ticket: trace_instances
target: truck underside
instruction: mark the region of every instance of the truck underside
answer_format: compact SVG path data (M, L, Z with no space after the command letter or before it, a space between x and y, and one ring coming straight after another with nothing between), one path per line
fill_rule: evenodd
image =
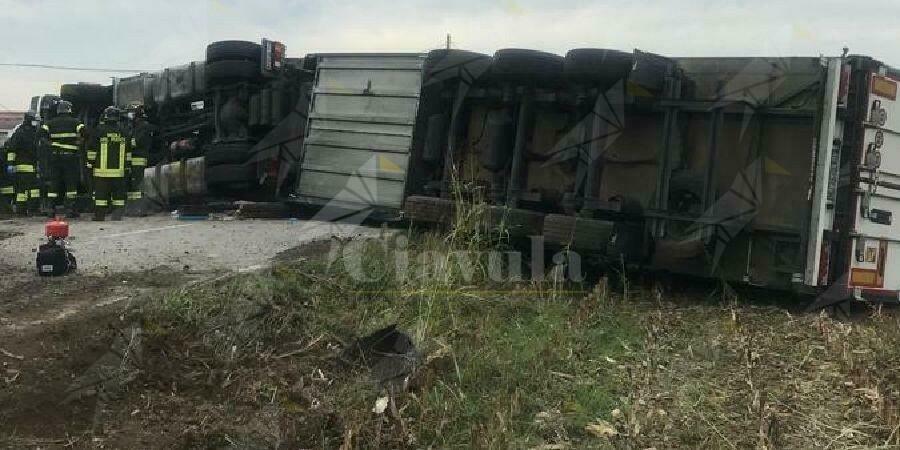
M549 244L602 254L611 263L625 262L651 269L666 270L775 287L791 287L803 271L802 247L812 146L816 137L816 112L825 77L817 58L699 58L667 59L639 52L633 54L600 50L571 51L543 80L492 72L494 61L471 86L451 121L464 124L452 137L452 153L445 162L468 189L468 198L481 196L494 205L505 207L512 216L534 211L544 216L515 232L543 235ZM423 189L414 194L449 197L447 170L425 170L433 190ZM521 64L538 64L542 55L518 54ZM411 214L434 200L413 198ZM448 86L443 95L452 95L459 87Z

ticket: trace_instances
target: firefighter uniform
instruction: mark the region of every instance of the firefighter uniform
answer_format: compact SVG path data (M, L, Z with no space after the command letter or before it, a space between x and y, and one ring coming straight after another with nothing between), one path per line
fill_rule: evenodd
M37 130L33 124L34 116L26 115L24 122L10 138L7 144L9 149L7 154L8 164L14 168L14 176L15 200L17 212L21 214L35 213L39 211L40 205L40 191L37 178Z
M0 152L0 210L8 209L11 205L15 197L14 179L12 174L8 170L10 163L14 161L15 155L10 149L8 140Z
M81 174L81 139L84 126L79 120L71 115L71 104L67 108L60 106L59 115L49 121L42 127L49 140L50 161L47 196L53 207L61 203L73 214L77 215L75 208Z
M106 122L98 126L90 143L88 152L93 158L90 162L93 174L94 198L95 213L94 220L104 220L107 211L112 207L114 220L120 218L121 208L125 207L127 183L125 176L127 156L130 151L130 139L125 135L116 121L107 116Z
M136 123L133 130L130 144L131 148L127 156L128 166L128 192L127 197L129 201L136 201L142 199L142 184L144 176L144 170L148 164L148 160L153 139L153 129L151 125L145 121L141 120Z

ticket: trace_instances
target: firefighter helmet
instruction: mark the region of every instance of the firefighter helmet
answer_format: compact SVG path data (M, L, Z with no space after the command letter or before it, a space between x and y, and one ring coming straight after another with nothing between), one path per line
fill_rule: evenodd
M147 116L143 105L139 104L136 104L131 106L131 111L134 115L135 118L146 118Z
M64 100L60 100L57 104L57 114L72 114L73 106L71 102Z
M117 122L120 118L121 111L117 108L113 106L108 106L103 112L102 120L105 122Z
M23 122L25 124L32 125L35 120L36 122L36 114L32 111L28 111L24 113Z

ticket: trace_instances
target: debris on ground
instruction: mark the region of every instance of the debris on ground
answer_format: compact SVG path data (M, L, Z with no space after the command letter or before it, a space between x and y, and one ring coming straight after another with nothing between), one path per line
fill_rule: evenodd
M371 376L379 390L386 389L390 392L398 392L406 390L411 376L415 373L421 361L421 356L409 335L397 329L397 324L392 324L356 340L342 353L342 360L361 365L371 370Z
M291 210L286 204L279 202L257 202L239 201L234 204L238 207L234 215L241 219L279 219L291 217Z
M585 426L585 431L596 437L603 438L609 438L618 435L618 432L615 427L605 420L597 419L594 422L590 423Z

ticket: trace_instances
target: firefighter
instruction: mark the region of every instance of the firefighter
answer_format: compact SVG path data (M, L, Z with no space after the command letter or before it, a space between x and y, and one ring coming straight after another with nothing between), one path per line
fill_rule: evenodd
M78 217L78 213L76 203L81 175L81 154L82 134L84 126L72 113L72 103L62 100L57 105L57 116L50 120L41 127L49 142L50 162L47 192L47 196L53 208L58 207L61 203L69 217Z
M123 209L126 203L127 182L125 177L126 173L127 155L130 151L130 140L124 131L120 122L121 111L111 105L104 110L102 123L97 127L88 146L88 152L93 158L90 162L93 175L94 197L94 221L104 221L107 211L112 209L111 218L115 220L121 220Z
M15 194L13 173L14 169L10 163L15 158L15 154L10 150L9 141L0 149L0 212L9 212L15 198Z
M128 166L128 189L127 200L135 204L134 213L140 216L144 214L142 203L142 184L144 176L144 170L147 166L148 160L156 133L155 127L149 123L141 106L136 106L129 115L132 119L131 143L131 151L127 154Z
M17 213L24 216L39 212L40 204L40 191L37 178L37 121L33 112L26 112L23 122L7 142L8 152L8 164L13 168L14 176L15 200Z

